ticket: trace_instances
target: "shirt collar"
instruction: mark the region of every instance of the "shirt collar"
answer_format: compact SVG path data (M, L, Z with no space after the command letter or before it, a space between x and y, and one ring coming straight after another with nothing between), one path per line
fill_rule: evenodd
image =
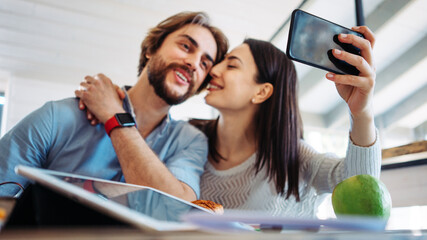
M166 133L170 126L171 120L171 116L169 112L167 115L161 122L152 132L148 137L154 133L156 133L162 135ZM132 86L126 86L126 85L122 87L122 89L125 93L125 97L123 100L123 106L125 111L131 114L133 118L135 118L135 114L133 106L129 96L127 92L131 87Z
M127 91L132 87L130 86L123 86L122 89L123 90L125 94L125 98L123 100L123 106L125 111L131 114L134 119L135 117L135 115L132 103L131 102L130 98Z

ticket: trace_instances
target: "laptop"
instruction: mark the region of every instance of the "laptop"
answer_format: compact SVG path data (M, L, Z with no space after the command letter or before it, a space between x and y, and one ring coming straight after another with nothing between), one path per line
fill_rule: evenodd
M93 210L120 222L136 227L144 231L154 232L163 231L193 231L198 229L196 226L185 222L181 219L183 215L194 212L209 214L213 214L208 210L191 203L155 189L148 187L94 178L73 174L24 166L21 165L16 167L15 171L19 174L31 180L36 185L42 188L59 195L88 208L79 214L82 224L86 219L86 212ZM45 199L39 200L29 200L35 204L41 203L38 208L45 209L50 217L53 213L71 208L67 206L55 207L61 210L52 210L52 207L63 204L64 200L56 200L52 203L48 203ZM67 213L56 213L60 218L59 222L67 219L69 215L75 215L73 209ZM31 194L38 198L46 193ZM38 216L35 218L39 219L42 217ZM103 216L98 219L105 219ZM44 207L40 205L44 202ZM59 220L50 220L52 221L56 222Z

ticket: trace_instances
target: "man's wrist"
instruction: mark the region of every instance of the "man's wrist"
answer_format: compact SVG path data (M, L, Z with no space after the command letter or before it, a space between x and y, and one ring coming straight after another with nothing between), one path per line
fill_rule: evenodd
M112 130L116 128L123 127L130 127L135 126L135 122L131 114L127 113L118 113L116 114L105 122L104 126L107 134L110 136Z
M100 117L98 118L100 122L104 124L113 117L117 114L126 113L126 111L122 108L118 108L117 110L111 109L110 109L102 114L99 114Z

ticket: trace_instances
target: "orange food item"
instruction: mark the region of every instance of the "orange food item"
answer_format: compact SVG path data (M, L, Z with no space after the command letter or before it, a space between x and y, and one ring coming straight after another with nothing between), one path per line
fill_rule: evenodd
M193 201L192 203L202 207L210 210L217 214L222 214L224 213L224 209L222 205L209 200L195 200L197 201Z
M0 208L0 220L5 220L6 216L6 210L2 208Z

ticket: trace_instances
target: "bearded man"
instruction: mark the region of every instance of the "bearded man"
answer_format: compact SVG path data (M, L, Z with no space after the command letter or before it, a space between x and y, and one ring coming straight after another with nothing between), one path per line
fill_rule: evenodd
M19 164L148 186L158 189L189 201L196 200L200 191L199 182L208 153L207 141L204 135L186 122L173 120L169 115L170 106L184 101L206 85L211 67L222 58L228 49L228 41L220 30L210 25L206 14L198 12L183 12L166 19L150 30L147 36L142 43L137 84L125 90L124 101L120 100L110 79L99 73L94 77L87 76L82 84L85 89L75 93L102 124L93 126L87 121L85 112L78 110L79 100L75 98L49 102L23 119L0 140L0 182L18 182L24 186L28 184L27 180L15 174L14 169ZM18 191L11 186L5 185L0 187L0 196L12 196Z

